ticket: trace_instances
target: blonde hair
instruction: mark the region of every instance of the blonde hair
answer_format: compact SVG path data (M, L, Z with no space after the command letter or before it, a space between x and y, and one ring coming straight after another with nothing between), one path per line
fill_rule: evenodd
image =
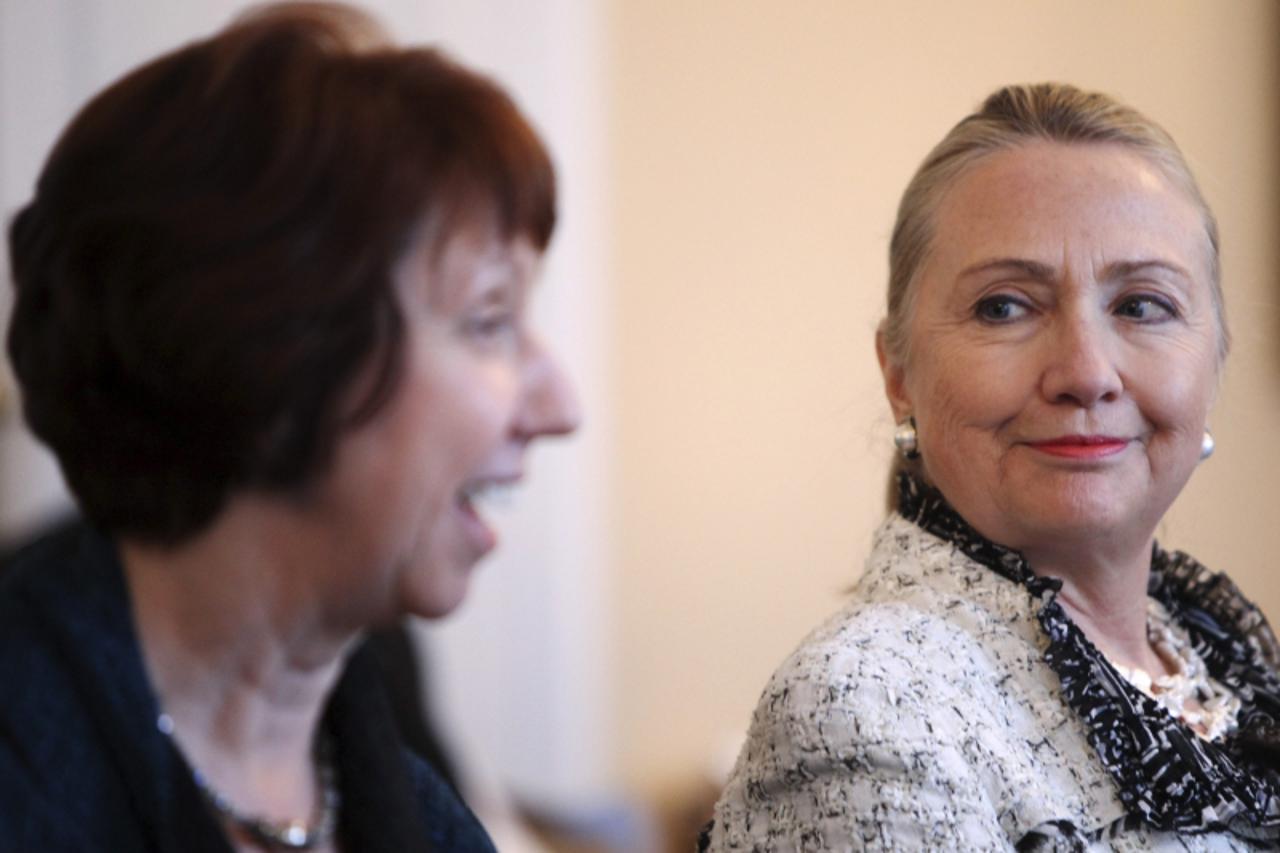
M1211 287L1218 332L1219 360L1225 358L1230 345L1221 290L1218 224L1180 150L1166 131L1136 110L1104 94L1084 91L1064 83L1007 86L990 95L978 110L958 123L925 158L901 198L891 239L887 311L880 328L886 353L892 363L905 364L910 349L909 328L917 279L933 238L934 218L942 197L968 169L985 156L1037 140L1067 143L1107 143L1120 145L1144 157L1184 191L1200 212L1211 251Z

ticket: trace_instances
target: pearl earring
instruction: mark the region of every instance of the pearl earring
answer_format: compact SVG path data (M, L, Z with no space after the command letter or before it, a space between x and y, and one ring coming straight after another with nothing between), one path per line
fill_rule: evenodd
M919 457L917 430L913 416L908 416L896 426L893 440L895 446L903 458L907 460L913 460Z
M1211 433L1206 429L1202 437L1202 441L1200 451L1200 460L1202 461L1207 459L1213 454L1216 447L1215 441Z

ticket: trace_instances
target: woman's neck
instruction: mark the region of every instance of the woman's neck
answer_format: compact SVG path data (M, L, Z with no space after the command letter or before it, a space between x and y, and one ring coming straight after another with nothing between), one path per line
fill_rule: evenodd
M175 548L160 548L125 542L121 548L143 660L161 707L173 724L173 736L188 760L210 786L241 812L277 819L309 817L318 796L313 748L324 706L340 674L344 656L356 639L355 631L335 631L325 624L324 613L309 592L309 575L323 555L309 553L305 538L296 537L280 515L245 513L233 508L224 513L210 530Z
M1110 659L1129 668L1140 668L1154 675L1171 672L1167 664L1155 652L1148 637L1148 586L1153 539L1152 528L1082 532L1078 535L1044 531L1022 532L1023 541L999 535L1000 531L985 529L962 515L922 474L907 472L898 481L898 509L908 518L940 512L953 515L984 538L1020 552L1036 575L1057 578L1063 582L1057 600L1090 641Z
M1038 552L1032 548L1023 552L1035 573L1060 579L1063 585L1058 595L1058 601L1081 630L1108 658L1129 668L1139 668L1153 674L1164 674L1168 667L1154 651L1148 638L1148 584L1150 568L1151 540L1147 539L1130 547L1103 552L1099 549L1076 548L1063 552Z

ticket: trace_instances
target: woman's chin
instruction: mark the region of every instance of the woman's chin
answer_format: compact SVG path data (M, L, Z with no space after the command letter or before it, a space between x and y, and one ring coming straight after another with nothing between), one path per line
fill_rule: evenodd
M1020 545L1023 550L1060 549L1065 548L1090 550L1092 546L1120 540L1145 540L1153 533L1146 521L1146 514L1130 504L1107 499L1103 494L1080 499L1076 496L1064 496L1060 501L1047 500L1019 514L1015 521L1021 532Z
M403 578L401 598L402 609L405 614L428 619L444 618L457 610L466 600L479 559L469 556L445 560L434 560L429 563L416 566Z
M1066 478L1050 474L1031 477L1019 484L1006 484L1003 497L998 496L970 521L995 541L1022 550L1057 549L1072 544L1085 545L1118 539L1135 540L1149 537L1164 507L1157 507L1149 485L1132 482L1130 478L1077 473Z

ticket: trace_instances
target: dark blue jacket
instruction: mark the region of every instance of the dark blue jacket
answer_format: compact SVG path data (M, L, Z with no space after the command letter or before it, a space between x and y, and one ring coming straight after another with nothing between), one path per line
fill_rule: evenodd
M188 765L169 739L156 729L158 704L145 672L133 626L128 593L116 551L110 541L81 525L27 548L0 575L0 853L30 853L154 851L160 853L230 853L231 847L196 787ZM332 735L341 796L340 839L346 853L426 851L494 851L487 836L470 811L432 768L402 747L372 661L360 652L352 657L326 708L324 724Z

